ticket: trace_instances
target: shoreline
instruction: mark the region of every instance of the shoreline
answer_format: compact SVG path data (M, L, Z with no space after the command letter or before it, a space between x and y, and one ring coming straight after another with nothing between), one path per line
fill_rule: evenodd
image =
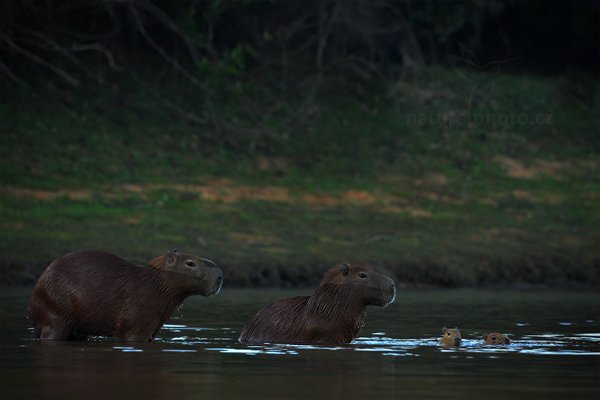
M495 276L506 272L504 266L500 263L495 269L487 269L484 274L466 279L458 274L448 274L441 281L438 272L449 269L435 264L427 266L420 266L417 272L409 266L381 266L373 265L374 269L382 271L391 276L397 283L399 289L486 289L533 290L550 290L554 289L569 290L600 290L599 267L597 263L584 269L597 269L595 278L585 280L580 277L573 277L569 268L565 268L562 274L540 279L523 279L523 275L511 277L506 277L501 281L490 279L490 276ZM289 266L284 268L280 266L263 264L262 269L240 270L234 266L226 264L220 265L224 272L226 285L232 288L291 289L311 288L318 286L321 279L329 264L323 264L309 269L304 266L293 267ZM0 288L21 287L33 287L41 274L49 263L0 261ZM517 265L512 269L522 272L523 268Z

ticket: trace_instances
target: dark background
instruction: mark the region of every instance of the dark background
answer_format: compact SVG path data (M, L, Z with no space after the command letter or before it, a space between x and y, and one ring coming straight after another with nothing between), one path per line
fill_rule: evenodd
M0 5L0 210L2 217L0 260L3 283L32 283L48 261L78 247L102 248L142 263L174 246L218 260L232 285L298 286L314 284L327 266L340 261L367 263L389 272L407 285L475 286L597 286L599 274L598 141L599 3L584 1L195 1L1 0Z
M202 61L219 62L236 48L245 53L245 70L282 68L282 64L300 74L336 71L341 65L358 59L384 71L394 65L407 65L416 68L426 65L448 65L448 54L459 54L461 44L479 57L483 66L490 61L501 62L511 60L504 69L511 72L560 73L586 72L594 75L598 74L599 2L577 1L475 1L453 2L421 1L101 1L24 1L1 1L2 58L9 69L31 68L29 74L39 74L40 63L33 56L49 61L71 63L70 55L82 61L94 60L101 65L102 50L111 52L119 61L136 66L140 59L150 58L167 63L169 57L188 67ZM89 54L75 50L83 44L99 46ZM157 56L157 45L164 51L163 61ZM15 75L25 80L24 73Z

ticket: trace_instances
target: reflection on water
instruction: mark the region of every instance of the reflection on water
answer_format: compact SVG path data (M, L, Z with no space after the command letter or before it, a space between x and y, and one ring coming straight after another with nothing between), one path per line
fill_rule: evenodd
M600 333L567 334L551 333L523 336L521 340L512 339L511 345L484 346L482 339L463 339L462 344L459 348L444 348L439 346L439 338L403 339L396 339L382 336L384 332L377 332L371 337L359 337L349 346L339 346L331 347L325 346L286 344L244 345L237 343L235 337L221 337L211 338L203 336L164 337L158 341L179 345L192 346L200 344L222 343L224 341L232 341L227 347L217 347L205 346L205 350L219 351L223 353L237 353L250 355L267 354L298 355L298 351L307 350L330 351L361 351L380 352L385 356L407 355L419 357L418 348L436 347L442 352L485 353L495 354L502 353L525 353L541 355L577 355L600 356ZM191 351L184 349L165 349L162 351ZM184 327L190 330L207 330L204 328ZM174 332L170 326L165 326L164 330ZM115 350L123 347L114 347Z
M266 344L248 345L238 343L237 338L244 324L259 307L275 299L295 295L299 292L239 290L224 291L214 298L190 298L179 312L163 327L154 343L125 343L112 338L94 337L86 341L44 343L33 339L24 316L29 292L21 290L4 292L0 298L1 398L210 398L465 398L470 397L503 398L593 398L600 395L600 336L598 298L596 293L534 293L467 291L402 291L396 303L384 309L371 308L360 337L351 345L331 346ZM439 347L441 326L460 326L464 344L458 348ZM511 338L511 345L483 346L482 333L498 330Z

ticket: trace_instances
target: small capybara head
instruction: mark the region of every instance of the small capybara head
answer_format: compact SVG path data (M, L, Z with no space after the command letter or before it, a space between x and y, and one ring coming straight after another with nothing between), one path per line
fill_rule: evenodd
M443 327L442 332L442 337L440 340L441 344L445 346L460 346L462 341L461 334L457 326L454 329Z
M490 333L484 333L483 336L484 341L483 345L505 345L510 344L510 339L506 336L500 333L494 332Z
M173 249L163 256L157 257L149 262L149 266L168 272L184 275L190 277L196 281L194 294L195 293L205 296L211 296L217 294L220 290L223 279L223 275L221 270L213 261L193 255L182 253L177 249Z
M344 285L345 289L356 293L353 298L361 299L365 305L373 305L383 307L395 301L396 291L393 280L386 276L376 272L367 266L358 266L347 264L341 264L332 268L326 273L321 285Z

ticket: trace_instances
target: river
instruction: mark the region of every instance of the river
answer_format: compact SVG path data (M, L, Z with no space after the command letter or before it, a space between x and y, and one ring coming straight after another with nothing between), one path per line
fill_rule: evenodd
M191 297L177 310L152 343L126 343L110 338L94 337L86 341L42 342L32 339L25 311L32 288L3 289L0 297L0 379L2 399L318 399L469 399L571 399L600 398L600 313L598 292L582 292L478 290L399 290L396 302L385 308L368 308L365 326L353 344L345 346L267 345L244 345L236 342L242 327L260 307L274 300L301 294L310 294L311 290L249 290L225 289L213 298ZM442 326L459 326L464 344L455 350L438 346ZM492 331L507 334L511 339L510 346L482 347L481 333Z

